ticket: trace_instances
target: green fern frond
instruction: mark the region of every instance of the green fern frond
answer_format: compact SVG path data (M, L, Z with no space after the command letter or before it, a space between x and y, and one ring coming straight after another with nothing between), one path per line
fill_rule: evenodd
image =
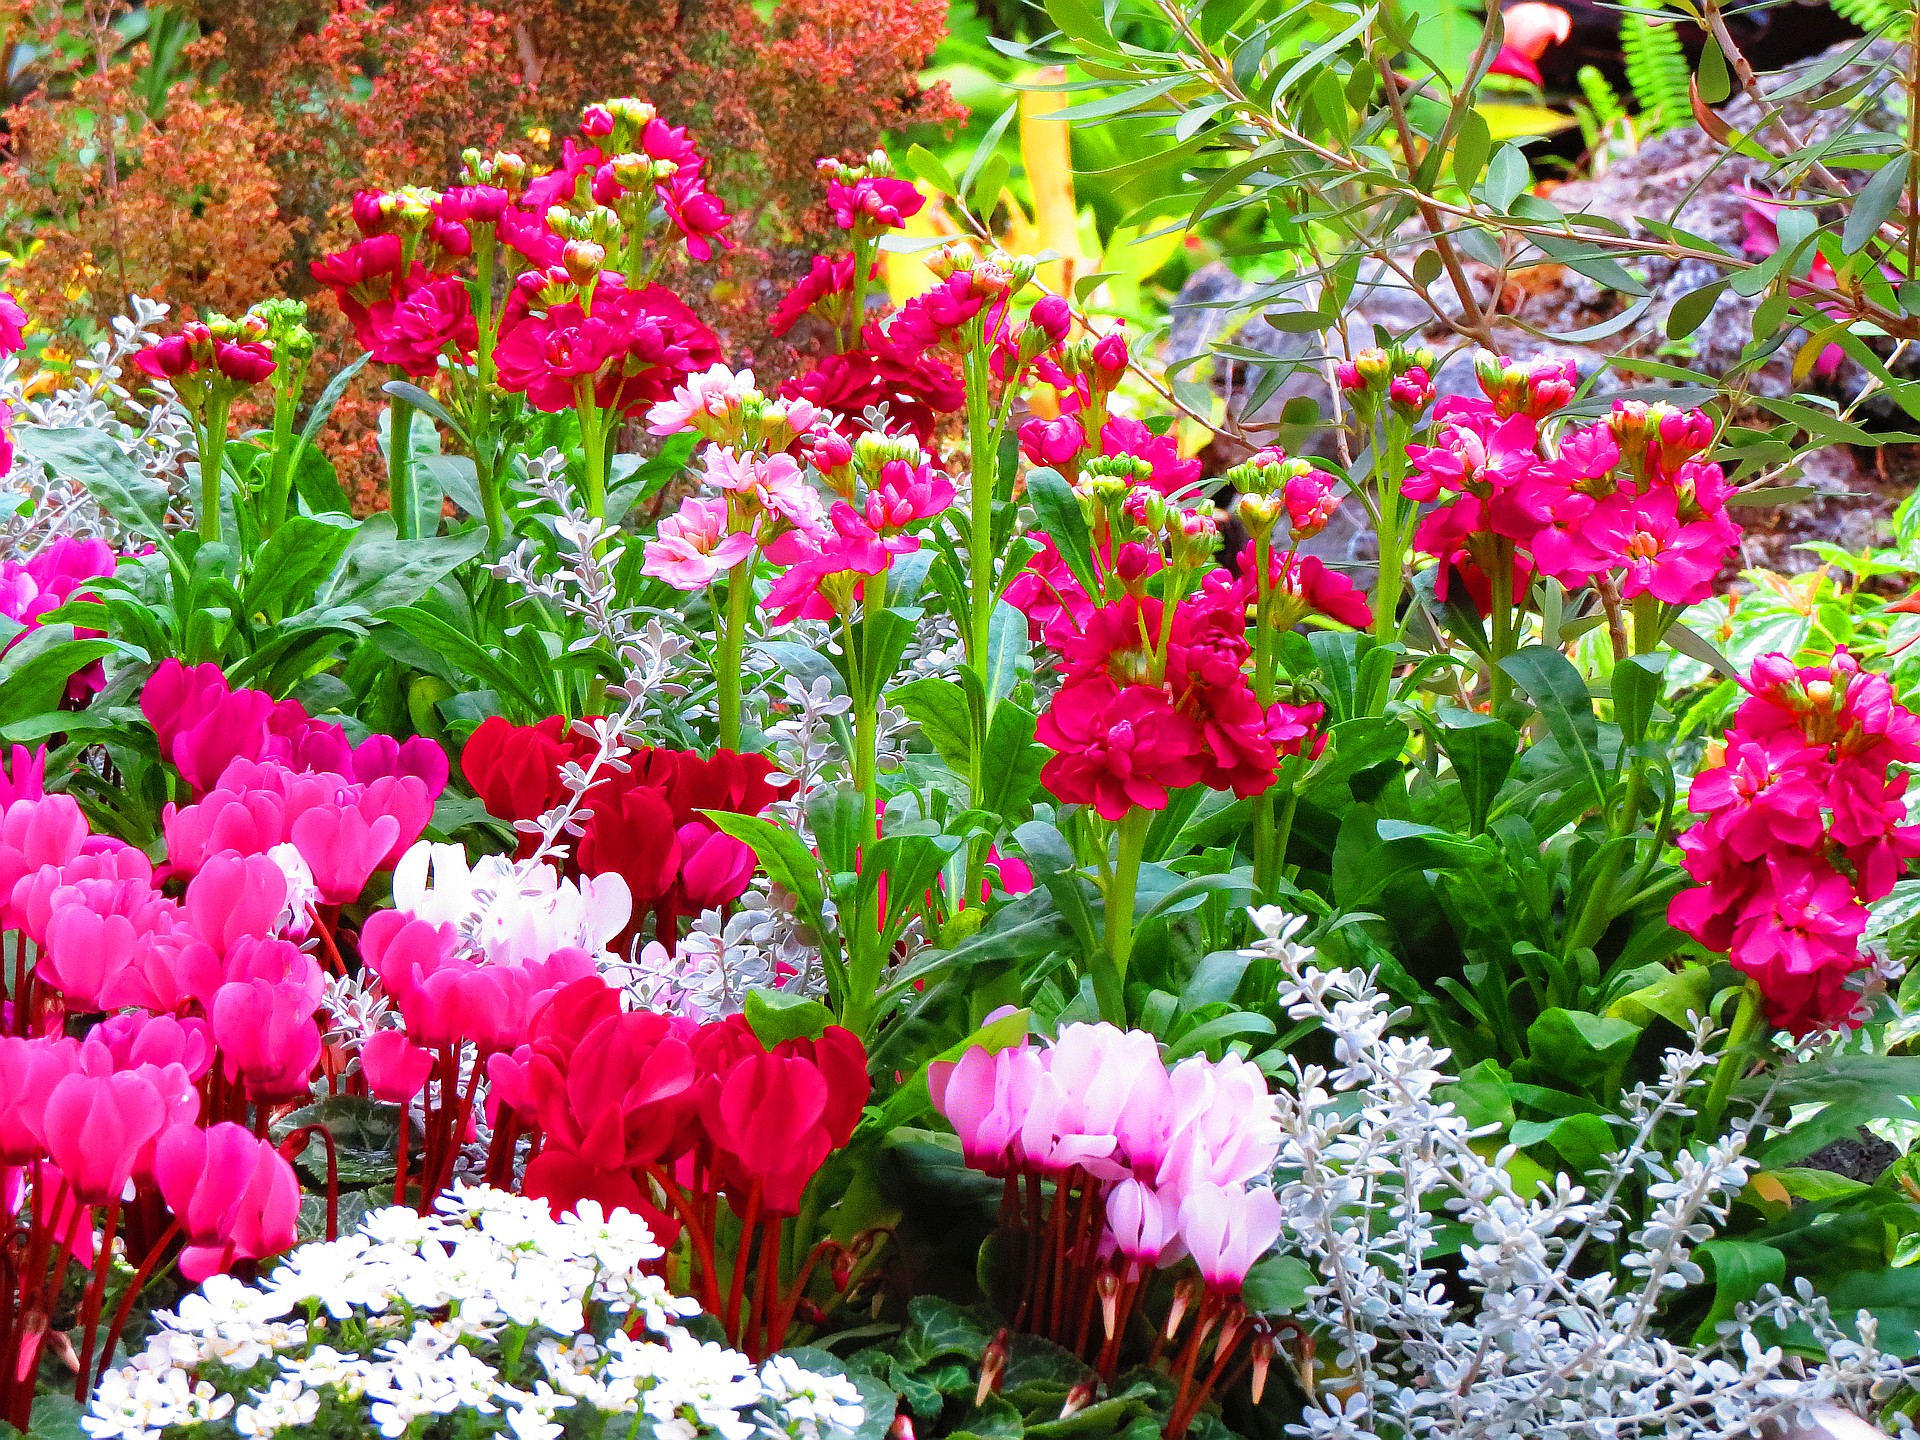
M1828 0L1833 12L1868 35L1888 35L1902 40L1911 32L1914 17L1912 3L1901 3L1897 0Z
M1600 132L1615 130L1626 118L1626 112L1621 98L1597 67L1586 65L1579 69L1576 78Z
M1627 75L1640 111L1639 130L1648 136L1686 125L1691 121L1690 72L1682 47L1671 22L1652 19L1639 11L1651 7L1646 0L1628 0L1629 7L1621 21L1621 47Z

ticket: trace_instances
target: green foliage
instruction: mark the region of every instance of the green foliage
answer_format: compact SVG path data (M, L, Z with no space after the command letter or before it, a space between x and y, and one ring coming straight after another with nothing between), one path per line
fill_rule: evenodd
M1639 107L1639 127L1650 136L1691 123L1690 74L1673 21L1655 16L1660 13L1652 0L1629 0L1620 17L1620 43L1627 76Z

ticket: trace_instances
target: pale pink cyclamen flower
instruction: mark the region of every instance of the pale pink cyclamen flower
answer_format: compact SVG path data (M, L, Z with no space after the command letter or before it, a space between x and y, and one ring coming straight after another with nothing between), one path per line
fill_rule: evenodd
M1188 1189L1180 1204L1180 1234L1208 1287L1223 1294L1238 1293L1252 1267L1279 1237L1283 1225L1279 1198L1269 1189L1246 1189L1201 1183Z
M959 1137L967 1165L989 1174L1006 1175L1021 1164L1025 1157L1020 1145L1021 1123L1042 1070L1040 1053L1024 1044L993 1053L980 1046L969 1049L958 1062L936 1062L929 1066L928 1081L935 1108L946 1117Z
M681 591L692 592L706 588L719 575L750 557L756 547L753 535L746 531L728 531L728 503L722 498L689 497L675 514L660 521L656 538L647 543L642 573L661 580Z
M1105 1206L1109 1233L1118 1252L1139 1267L1160 1266L1171 1262L1183 1244L1178 1231L1178 1205L1160 1192L1137 1180L1129 1179L1121 1182L1106 1196Z

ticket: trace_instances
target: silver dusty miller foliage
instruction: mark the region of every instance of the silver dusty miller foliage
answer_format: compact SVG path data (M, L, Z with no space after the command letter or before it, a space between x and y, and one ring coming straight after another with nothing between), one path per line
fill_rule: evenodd
M171 518L184 520L191 508L186 492L185 458L192 453L192 436L187 417L167 389L157 387L151 403L137 399L123 378L130 358L156 341L169 308L166 304L133 295L126 314L112 318L108 334L75 363L72 379L51 393L30 399L25 396L27 378L15 356L0 364L0 399L12 410L15 424L65 429L93 429L110 437L148 476L169 487ZM48 476L39 462L18 449L11 469L0 484L0 508L7 512L0 522L0 559L20 561L62 537L101 537L117 543L127 538L77 481Z
M1294 1020L1319 1022L1334 1044L1333 1068L1294 1061L1278 1096L1284 1139L1273 1181L1285 1218L1281 1244L1319 1274L1299 1319L1333 1338L1332 1380L1323 1380L1294 1432L1311 1440L1519 1440L1664 1436L1695 1440L1737 1440L1820 1404L1866 1414L1920 1371L1876 1349L1874 1320L1863 1311L1850 1335L1805 1285L1790 1295L1769 1286L1703 1346L1676 1343L1658 1327L1663 1301L1704 1278L1697 1256L1757 1166L1746 1154L1751 1122L1735 1124L1726 1138L1696 1150L1662 1151L1655 1140L1664 1122L1694 1114L1688 1100L1707 1082L1711 1030L1702 1026L1689 1049L1668 1052L1660 1081L1629 1090L1614 1121L1625 1142L1592 1173L1607 1177L1594 1194L1562 1174L1554 1191L1522 1191L1503 1167L1512 1149L1487 1157L1472 1147L1490 1131L1474 1129L1444 1097L1449 1054L1418 1035L1393 1032L1405 1017L1363 971L1315 969L1312 951L1294 940L1305 922L1270 906L1255 915L1266 938L1250 953L1279 962L1281 1004ZM1827 1352L1820 1364L1791 1361L1757 1334L1755 1324L1805 1325ZM1449 1221L1472 1231L1450 1273L1442 1270L1440 1227ZM1641 1186L1650 1210L1636 1218L1622 1201L1629 1182ZM1618 1266L1578 1262L1599 1246L1622 1247Z
M534 821L519 822L519 828L540 838L526 865L566 855L570 837L579 836L590 789L626 767L625 758L641 735L649 712L688 693L683 680L697 663L692 639L669 628L658 614L643 620L638 610L617 606L614 573L628 540L618 526L588 515L567 479L564 459L556 448L528 461L528 480L540 500L553 505L557 555L549 568L531 542L524 542L492 567L493 574L550 603L581 624L583 633L570 645L574 651L607 645L621 662L622 678L605 692L619 707L613 714L575 722L575 731L595 742L595 751L584 764L567 762L560 777L567 794L562 803Z

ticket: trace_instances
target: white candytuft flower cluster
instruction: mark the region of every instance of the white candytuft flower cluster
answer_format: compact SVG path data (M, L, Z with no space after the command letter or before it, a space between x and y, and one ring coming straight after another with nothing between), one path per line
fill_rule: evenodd
M1512 1151L1484 1155L1484 1137L1444 1098L1449 1054L1416 1035L1390 1033L1402 1018L1365 972L1315 969L1311 951L1294 940L1305 921L1270 906L1255 913L1266 939L1251 953L1279 962L1281 1004L1295 1020L1317 1021L1333 1042L1334 1068L1291 1061L1291 1082L1277 1094L1285 1136L1273 1182L1285 1215L1281 1247L1302 1257L1320 1277L1298 1318L1325 1336L1318 1360L1327 1367L1295 1433L1318 1440L1676 1437L1697 1440L1749 1438L1811 1406L1836 1404L1862 1414L1920 1377L1920 1369L1877 1350L1873 1317L1863 1311L1850 1335L1805 1284L1792 1296L1770 1287L1721 1326L1716 1342L1679 1344L1659 1326L1662 1301L1705 1277L1697 1256L1754 1170L1743 1124L1717 1144L1662 1149L1657 1136L1694 1112L1687 1101L1708 1082L1707 1029L1689 1050L1668 1053L1661 1082L1630 1089L1610 1125L1622 1144L1591 1172L1592 1194L1562 1174L1554 1191L1524 1191L1503 1166ZM1827 1352L1823 1364L1790 1360L1755 1328L1803 1326ZM1464 1226L1472 1233L1453 1261L1441 1228ZM1641 1190L1651 1208L1637 1217L1623 1204L1629 1185ZM1616 1265L1582 1253L1613 1246Z
M456 1186L429 1217L402 1206L375 1211L348 1237L299 1247L256 1288L221 1274L165 1316L142 1354L105 1376L80 1424L94 1440L158 1440L185 1435L263 1437L294 1429L336 1434L510 1436L514 1440L554 1440L566 1433L600 1436L607 1416L630 1416L663 1440L824 1440L857 1427L864 1417L857 1390L841 1377L813 1373L780 1356L757 1367L741 1353L698 1339L677 1322L699 1309L638 1268L662 1255L641 1218L583 1201L577 1214L554 1220L544 1204L483 1186Z

